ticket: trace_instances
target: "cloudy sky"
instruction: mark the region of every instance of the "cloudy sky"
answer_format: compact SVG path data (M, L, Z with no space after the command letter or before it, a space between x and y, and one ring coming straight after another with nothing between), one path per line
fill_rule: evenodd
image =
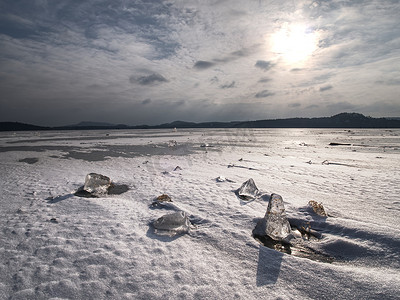
M157 124L176 120L197 121L221 121L267 119L272 118L329 116L341 112L357 112L376 117L400 115L400 0L276 0L152 1L116 0L0 0L0 121L15 121L50 126L76 123L83 120L131 124Z

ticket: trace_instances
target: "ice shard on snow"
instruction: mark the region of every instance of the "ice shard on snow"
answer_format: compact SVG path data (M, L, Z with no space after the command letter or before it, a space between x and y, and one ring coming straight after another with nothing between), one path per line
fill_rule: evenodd
M252 234L263 236L267 236L277 241L282 241L286 239L290 234L291 229L285 211L283 200L281 196L277 194L272 194L270 197L266 213L264 217L257 225Z
M100 174L94 173L90 173L86 175L85 182L83 189L83 190L95 195L100 195L107 194L108 190L111 186L112 184L110 178L106 176Z
M308 203L308 204L316 214L321 215L319 216L327 217L328 215L322 203L319 203L313 200L310 200Z
M242 184L238 191L238 196L243 199L247 200L255 198L258 195L259 191L253 179L251 178Z
M165 215L154 221L153 224L157 234L164 235L174 236L180 233L188 232L190 228L190 222L188 217L186 213L182 211L179 211L174 213Z

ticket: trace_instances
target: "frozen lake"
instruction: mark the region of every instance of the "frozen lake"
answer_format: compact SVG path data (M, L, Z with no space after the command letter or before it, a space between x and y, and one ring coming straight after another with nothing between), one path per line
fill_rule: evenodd
M0 299L46 299L50 298L81 299L277 299L395 299L400 293L400 231L398 227L400 210L400 129L228 129L162 130L64 131L0 133L0 206ZM252 235L253 230L266 211L269 197L273 192L282 196L290 224L309 226L318 233L319 239L304 240L304 244L317 253L328 256L333 260L320 261L283 253L261 245ZM85 175L92 172L108 175L115 184L129 187L123 193L97 198L80 198L73 193L84 184ZM157 235L151 223L160 217L178 210L186 212L192 224L190 232L172 237ZM236 196L235 191L249 178L253 179L261 193L255 200L245 201ZM316 215L307 205L310 200L321 202L329 214L327 218ZM161 194L168 194L173 201L171 206L151 207L153 200ZM220 182L215 179L220 176L228 180Z

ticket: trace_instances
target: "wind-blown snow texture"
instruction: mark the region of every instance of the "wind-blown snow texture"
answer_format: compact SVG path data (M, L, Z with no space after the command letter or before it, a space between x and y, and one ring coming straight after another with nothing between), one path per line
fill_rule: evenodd
M400 293L400 232L399 228L400 194L400 130L270 130L226 130L93 131L0 133L0 226L0 299L46 299L50 298L85 299L330 299L395 299ZM281 253L261 245L252 237L253 229L266 212L269 196L272 192L283 196L287 217L292 225L306 224L323 236L320 240L304 241L314 250L334 257L334 262L330 264ZM128 185L128 191L97 198L85 198L74 195L75 191L84 184L85 176L92 172L109 176L116 186ZM191 224L189 232L170 237L156 234L153 222L162 216L181 210L188 214ZM252 177L260 190L260 196L251 201L244 201L235 194L241 184ZM308 205L309 200L321 202L330 214L327 218L316 215ZM170 205L152 206L153 199L162 194L168 194L173 201ZM331 142L350 143L350 146L328 146ZM219 182L214 179L220 176L231 180Z

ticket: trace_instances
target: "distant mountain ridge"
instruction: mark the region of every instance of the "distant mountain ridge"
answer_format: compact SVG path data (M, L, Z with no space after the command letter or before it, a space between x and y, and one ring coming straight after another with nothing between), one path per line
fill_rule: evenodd
M199 123L180 121L175 121L171 123L166 123L158 125L144 125L130 126L123 124L114 124L99 122L83 122L73 125L50 127L39 126L15 122L0 122L0 131L27 131L31 130L35 131L42 130L84 130L107 129L154 129L193 128L400 128L400 118L379 118L367 117L358 113L341 113L330 117L302 118L270 119L265 120L245 121L219 122L203 122Z
M67 127L89 127L93 126L98 127L106 127L115 126L115 124L108 123L104 122L97 122L87 121L83 121L77 124L69 125L65 126Z

